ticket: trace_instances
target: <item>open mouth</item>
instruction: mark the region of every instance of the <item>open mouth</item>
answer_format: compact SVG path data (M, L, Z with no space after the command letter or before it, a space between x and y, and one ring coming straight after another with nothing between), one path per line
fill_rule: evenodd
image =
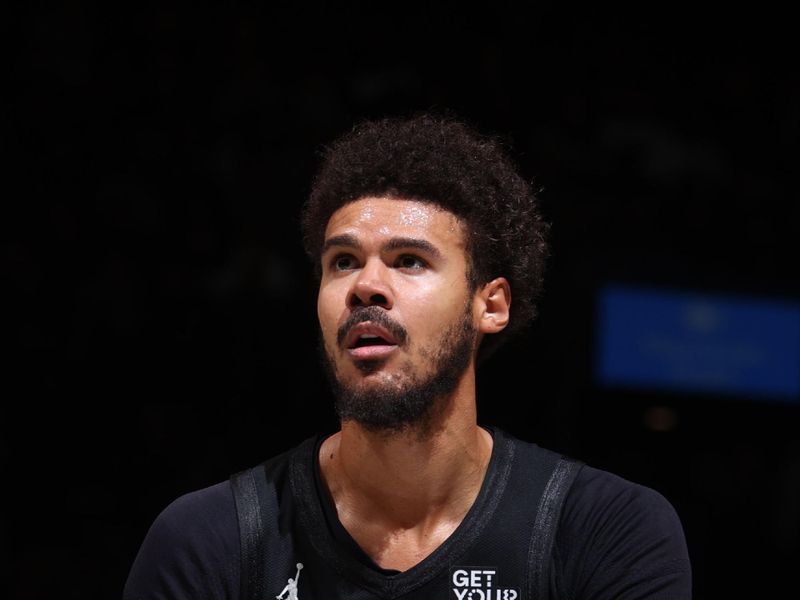
M364 347L381 346L394 346L395 344L378 335L370 334L362 334L356 338L350 347L351 349Z
M385 359L400 345L389 331L378 325L368 322L356 324L350 331L346 338L344 346L353 358L360 360L372 360Z

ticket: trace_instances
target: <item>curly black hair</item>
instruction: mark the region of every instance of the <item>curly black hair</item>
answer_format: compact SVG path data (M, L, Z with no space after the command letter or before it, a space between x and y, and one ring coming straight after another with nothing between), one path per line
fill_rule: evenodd
M453 213L465 223L469 265L468 280L473 290L499 276L507 277L512 291L510 323L501 334L486 337L479 353L483 359L503 341L532 322L536 315L536 301L541 292L545 263L548 252L548 225L542 216L534 188L520 174L499 138L485 135L458 118L426 114L364 121L323 150L321 164L301 214L304 248L319 272L320 253L328 220L342 205L369 196L416 200L435 204Z

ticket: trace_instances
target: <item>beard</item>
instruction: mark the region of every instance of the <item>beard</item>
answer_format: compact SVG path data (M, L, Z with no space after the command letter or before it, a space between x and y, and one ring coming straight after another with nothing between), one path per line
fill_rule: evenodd
M352 385L342 381L337 373L333 356L320 344L325 371L330 381L335 399L337 413L341 421L353 420L372 432L395 433L413 428L422 432L429 429L435 417L445 406L447 396L455 390L463 373L469 365L474 350L477 332L472 322L471 306L468 302L465 310L453 324L445 329L436 342L420 350L420 355L431 369L423 374L416 370L411 360L406 361L391 379L369 386ZM372 306L355 311L341 329L345 331L357 323L369 320L381 324L406 343L405 332L400 325L390 320L383 308ZM377 371L381 367L382 361L359 361L355 366L365 374Z

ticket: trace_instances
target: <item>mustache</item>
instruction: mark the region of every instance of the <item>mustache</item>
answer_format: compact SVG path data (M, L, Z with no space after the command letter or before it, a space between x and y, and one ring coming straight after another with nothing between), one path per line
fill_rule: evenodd
M401 346L406 343L408 335L406 329L387 315L386 310L378 306L368 306L354 309L345 322L341 325L337 331L337 345L342 348L345 339L352 328L360 323L368 321L386 329L397 341Z

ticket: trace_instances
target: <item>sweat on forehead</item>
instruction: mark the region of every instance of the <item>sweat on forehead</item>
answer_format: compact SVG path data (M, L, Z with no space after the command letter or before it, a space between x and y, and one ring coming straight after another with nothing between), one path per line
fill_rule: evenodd
M383 196L381 197L364 197L350 202L337 209L331 216L326 227L326 231L330 229L332 223L340 219L343 214L347 214L348 219L355 225L373 223L379 215L384 220L388 216L393 224L400 227L428 227L434 218L445 216L451 223L451 229L457 226L460 219L448 210L432 202Z
M463 251L466 247L465 229L459 219L448 211L429 203L407 200L400 200L389 197L360 199L344 205L333 214L327 224L324 242L320 251L321 255L325 254L330 247L344 245L355 247L362 247L361 237L365 236L379 242L386 249L402 247L416 247L437 254L436 246L440 245L458 247Z

